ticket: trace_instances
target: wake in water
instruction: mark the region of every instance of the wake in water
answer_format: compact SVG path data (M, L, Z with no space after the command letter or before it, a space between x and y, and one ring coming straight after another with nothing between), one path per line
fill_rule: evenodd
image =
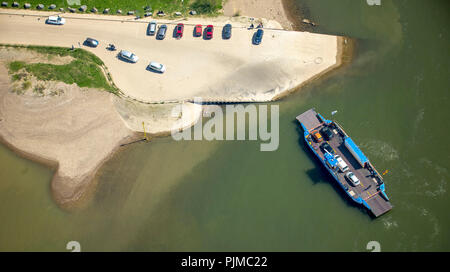
M438 178L433 180L436 181L430 184L428 178L424 178L424 185L425 195L434 198L444 195L447 191L448 170L440 165L434 163L427 158L422 158L419 160L420 164L424 166L426 170L431 172L438 176Z
M367 150L367 154L372 155L383 160L384 161L393 161L398 159L399 157L398 151L392 147L389 143L379 140L371 140L360 145L365 150Z

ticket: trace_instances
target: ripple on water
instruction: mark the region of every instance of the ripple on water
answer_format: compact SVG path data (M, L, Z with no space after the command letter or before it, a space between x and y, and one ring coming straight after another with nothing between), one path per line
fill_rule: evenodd
M385 229L388 230L395 228L399 227L398 226L398 223L396 221L392 219L392 216L390 216L383 218L382 221Z
M416 137L418 133L417 132L419 128L421 122L423 121L425 112L425 108L423 108L419 110L414 121L413 128L413 132L411 142L412 140L411 144L416 144L417 137L416 139Z
M420 124L424 118L425 110L425 108L421 108L423 109L420 109L416 116L414 123L414 130L417 130Z
M393 148L389 143L379 140L369 140L369 141L362 144L361 147L369 152L367 153L385 161L392 161L398 159L399 157L398 151Z
M444 195L447 191L448 170L444 167L440 166L429 159L424 157L419 160L419 162L427 172L434 173L432 174L438 177L431 180L426 175L423 179L422 187L425 191L425 195L429 197L434 198Z
M426 208L422 207L418 207L417 209L419 210L421 216L426 217L431 225L431 230L429 231L430 239L428 244L427 247L431 248L436 240L440 233L440 226L437 217L430 213Z
M402 201L397 203L397 207L403 209L403 214L409 214L414 216L414 218L421 222L421 227L417 229L409 229L404 227L411 223L409 217L394 217L391 215L381 219L385 230L393 231L396 232L396 246L397 246L396 250L401 251L413 251L426 248L432 248L435 244L440 242L442 238L439 236L441 232L441 226L438 217L432 213L432 210L423 206L419 206L415 205L409 201Z

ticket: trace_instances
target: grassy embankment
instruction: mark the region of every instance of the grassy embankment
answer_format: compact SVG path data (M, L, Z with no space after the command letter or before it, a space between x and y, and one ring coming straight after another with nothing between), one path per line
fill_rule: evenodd
M56 10L63 8L67 10L68 7L76 8L78 13L82 13L77 9L82 5L86 5L87 7L86 13L90 13L90 10L94 7L98 9L98 13L102 13L104 9L109 8L110 10L109 14L115 14L118 9L122 10L122 14L127 14L128 11L134 11L136 15L142 16L146 11L145 8L150 7L149 11L155 12L159 10L164 11L166 15L173 16L173 12L180 12L184 15L188 15L190 10L194 10L199 14L215 15L222 7L222 0L152 0L136 0L132 1L110 0L68 0L16 0L20 4L19 8L23 9L25 3L31 3L31 9L37 9L38 4L44 4L44 10L49 10L49 6L54 3L57 7ZM11 8L12 0L8 1L8 8ZM76 5L77 1L81 5ZM155 13L153 16L157 16Z
M1 47L6 47L25 48L46 55L50 58L53 56L70 56L75 59L68 64L62 65L58 65L43 63L27 63L19 61L10 62L8 67L13 81L19 81L27 78L28 74L33 76L42 81L60 81L70 85L74 83L81 87L87 87L103 89L112 93L118 94L118 90L112 81L111 77L103 63L98 57L91 53L82 49L78 49L72 50L68 48L56 47L26 46L5 45ZM25 79L21 87L25 90L29 88L31 83Z

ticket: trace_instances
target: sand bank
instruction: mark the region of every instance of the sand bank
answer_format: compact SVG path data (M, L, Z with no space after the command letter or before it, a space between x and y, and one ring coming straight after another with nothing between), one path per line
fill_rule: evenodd
M55 57L50 60L44 55L24 49L2 48L0 52L0 139L11 148L26 157L53 167L56 171L51 186L53 197L58 204L65 208L72 209L84 197L94 175L104 162L123 144L132 142L143 137L138 131L142 131L142 121L146 124L148 133L157 135L168 134L179 117L171 115L171 110L175 105L141 105L135 102L127 102L112 94L100 90L84 88L59 82L40 82L31 77L33 84L26 92L13 90L21 88L21 84L11 82L5 65L6 61L19 60L27 62L45 62L53 64L62 64L68 60L64 57ZM184 107L184 114L189 116L186 124L177 128L189 127L201 116L201 106L188 103ZM33 87L40 84L45 85L45 90L43 94L34 92Z
M0 70L1 83L0 90L0 137L11 146L33 156L33 159L40 158L57 166L57 171L51 185L55 200L62 205L75 201L80 197L86 184L99 166L103 161L119 143L133 136L132 131L126 128L116 112L111 102L111 94L95 90L80 90L77 86L58 83L57 88L64 91L62 95L40 97L32 95L30 91L24 94L19 95L10 91L10 84L6 69L2 64Z
M223 9L226 16L247 16L252 17L256 19L260 19L264 18L275 21L279 22L282 27L287 30L293 30L293 23L288 19L288 15L285 10L283 0L227 0L224 5Z

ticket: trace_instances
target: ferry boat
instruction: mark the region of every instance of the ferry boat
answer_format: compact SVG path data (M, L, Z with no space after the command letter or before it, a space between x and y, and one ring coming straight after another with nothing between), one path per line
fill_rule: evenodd
M393 209L385 190L385 185L382 177L357 145L335 121L328 120L323 117L313 109L310 109L295 118L300 122L304 132L304 139L306 143L325 168L350 198L355 202L367 208L376 218Z

